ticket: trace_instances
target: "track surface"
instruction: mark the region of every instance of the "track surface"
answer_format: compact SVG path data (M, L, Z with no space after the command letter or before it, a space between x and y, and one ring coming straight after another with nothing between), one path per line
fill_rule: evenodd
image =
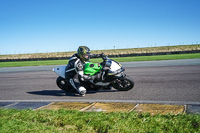
M200 104L200 59L191 59L187 60L182 60L160 61L131 62L121 63L126 70L126 74L134 79L135 83L135 87L131 90L126 92L121 92L113 89L109 91L88 92L85 97L79 97L69 93L67 95L61 90L57 87L55 81L56 81L57 75L53 72L51 70L54 66L27 67L11 68L0 68L0 102L27 101L39 101L43 102L58 101L90 101L125 102L155 103L186 104Z

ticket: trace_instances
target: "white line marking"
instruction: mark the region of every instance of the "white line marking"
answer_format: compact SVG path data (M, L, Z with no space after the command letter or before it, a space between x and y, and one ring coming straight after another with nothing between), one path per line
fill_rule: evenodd
M7 108L14 105L16 105L20 102L16 102L5 106L3 106L3 108Z

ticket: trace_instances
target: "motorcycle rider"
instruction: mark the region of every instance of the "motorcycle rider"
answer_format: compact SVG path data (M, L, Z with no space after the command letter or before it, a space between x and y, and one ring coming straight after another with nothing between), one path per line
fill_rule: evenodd
M84 65L89 61L91 53L89 48L85 46L79 46L79 47L76 54L73 55L69 60L68 64L66 68L66 71L65 76L67 80L71 85L81 96L85 96L86 92L86 88L82 86L81 87L80 79L81 81L98 80L100 78L101 74L96 74L98 75L92 76L84 75Z

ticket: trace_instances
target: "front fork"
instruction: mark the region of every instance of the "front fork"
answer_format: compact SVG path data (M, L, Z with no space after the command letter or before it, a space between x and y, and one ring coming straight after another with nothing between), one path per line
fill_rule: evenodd
M124 80L124 79L126 76L127 75L123 72L122 72L119 74L115 76L117 77L116 80L113 81L113 83L116 83L121 84Z
M116 78L122 80L126 77L126 74L123 72L119 73L121 74L115 75L119 78Z

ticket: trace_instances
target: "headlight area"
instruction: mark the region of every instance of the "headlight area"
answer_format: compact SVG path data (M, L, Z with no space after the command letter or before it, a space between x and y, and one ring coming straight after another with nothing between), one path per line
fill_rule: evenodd
M108 75L114 75L118 76L120 74L124 71L126 70L123 68L121 68L115 71L108 70L110 71L108 71Z

